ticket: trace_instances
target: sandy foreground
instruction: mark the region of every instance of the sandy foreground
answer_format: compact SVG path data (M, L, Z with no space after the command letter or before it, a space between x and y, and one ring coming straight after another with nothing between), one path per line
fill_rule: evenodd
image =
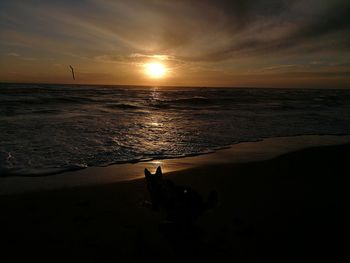
M350 188L349 166L350 160L350 136L301 136L299 137L275 138L253 143L242 143L216 153L194 157L96 168L42 178L0 178L0 215L1 237L0 256L6 261L32 258L38 261L57 262L64 260L77 260L87 262L113 261L128 262L159 259L163 261L210 260L221 262L228 260L239 262L314 262L324 258L336 262L348 256ZM158 164L162 166L168 178L178 185L189 186L197 190L204 199L214 189L219 193L219 203L217 207L199 217L192 227L167 222L165 214L142 204L149 196L145 182L142 177L144 168L154 169Z

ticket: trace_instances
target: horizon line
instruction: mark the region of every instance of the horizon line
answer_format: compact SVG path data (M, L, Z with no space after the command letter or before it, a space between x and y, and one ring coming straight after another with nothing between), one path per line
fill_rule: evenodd
M64 83L42 82L18 82L4 81L0 81L0 84L21 84L25 85L26 84L31 85L35 84L36 85L63 85L86 86L90 85L93 86L107 86L114 87L112 86L129 87L147 87L178 88L209 88L226 89L224 88L231 89L246 89L244 88L251 89L302 89L325 90L345 90L350 89L350 87L335 87L337 88L313 86L307 87L286 87L280 86L282 87L254 86L205 86L183 85L152 85L130 84L115 84L85 83Z

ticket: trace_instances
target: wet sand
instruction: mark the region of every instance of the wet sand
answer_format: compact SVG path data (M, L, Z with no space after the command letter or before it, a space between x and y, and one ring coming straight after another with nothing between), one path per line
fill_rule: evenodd
M0 197L1 252L1 256L12 260L33 258L37 261L56 262L64 260L77 260L86 262L109 261L129 262L159 259L163 261L206 260L246 262L311 262L325 259L335 262L347 255L349 234L348 230L350 197L350 179L348 175L350 158L350 144L313 147L301 150L296 150L306 146L306 142L293 143L281 145L266 141L260 143L260 148L265 146L264 151L251 150L250 146L234 155L233 150L225 150L220 153L192 158L204 158L202 164L180 159L169 161L189 163L184 169L172 169L170 164L165 165L167 177L179 185L190 186L195 189L205 198L211 190L216 190L219 195L219 205L213 210L204 214L190 227L167 223L164 214L141 204L149 198L144 179L96 185L77 186L53 190L47 189L30 193L4 195ZM238 159L250 154L256 156L256 160ZM228 155L236 161L227 162L223 155ZM160 163L147 164L153 168ZM141 162L142 169L148 166ZM285 153L280 156L282 147Z
M31 177L0 177L0 195L29 192L33 192L62 189L76 187L81 187L99 185L104 185L118 182L127 181L144 178L143 169L147 168L154 171L158 166L162 167L163 172L167 173L185 170L195 167L211 165L244 163L271 159L280 155L290 152L316 146L338 145L350 142L350 135L342 136L320 135L308 135L301 136L269 138L256 142L242 142L212 153L190 157L160 160L154 160L145 162L118 164L105 167L91 167L76 171L67 172L55 175Z

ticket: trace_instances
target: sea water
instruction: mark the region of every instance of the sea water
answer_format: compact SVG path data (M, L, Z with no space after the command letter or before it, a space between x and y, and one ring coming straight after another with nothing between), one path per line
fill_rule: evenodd
M38 175L49 174L92 166L104 166L116 163L133 162L154 159L174 158L210 152L223 147L244 141L255 141L267 137L326 134L337 135L350 134L350 90L278 89L244 88L214 88L115 86L28 84L0 84L0 176L21 175Z

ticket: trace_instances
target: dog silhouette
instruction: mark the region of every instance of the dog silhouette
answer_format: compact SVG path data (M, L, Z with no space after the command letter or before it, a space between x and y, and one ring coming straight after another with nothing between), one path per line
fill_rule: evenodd
M191 224L202 214L206 211L215 207L218 200L218 196L216 191L212 191L209 195L208 199L204 201L197 191L189 187L176 186L171 180L163 179L163 176L160 165L157 169L155 174L151 174L149 170L145 168L145 177L153 208L158 211L161 210L165 211L167 215L167 219L173 222Z

